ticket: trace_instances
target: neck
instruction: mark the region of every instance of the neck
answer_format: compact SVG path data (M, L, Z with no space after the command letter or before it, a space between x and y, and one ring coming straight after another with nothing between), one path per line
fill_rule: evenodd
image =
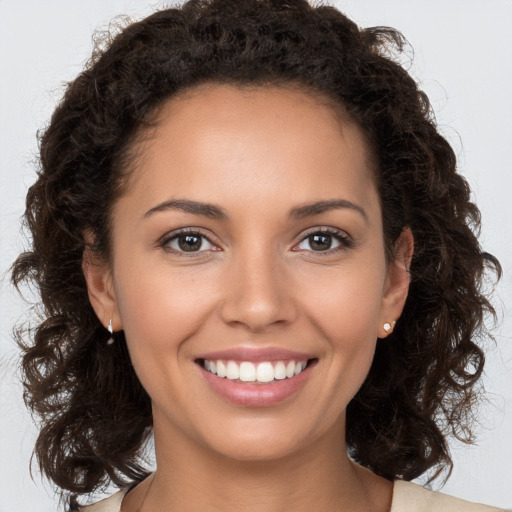
M155 425L155 445L157 456L157 468L150 489L141 511L158 510L189 512L200 510L206 512L214 511L281 512L292 510L298 512L316 510L337 511L341 510L383 512L389 510L392 488L392 484L376 476L352 462L346 455L346 446L339 430L327 433L320 439L300 452L273 460L259 461L248 461L234 460L207 449L187 439L172 440ZM141 495L146 489L141 485L140 495L130 493L123 505L123 511L137 510L142 500Z

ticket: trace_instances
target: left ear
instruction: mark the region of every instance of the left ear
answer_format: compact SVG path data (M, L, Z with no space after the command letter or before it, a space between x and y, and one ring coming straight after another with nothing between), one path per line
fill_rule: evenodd
M410 228L406 227L402 232L396 242L394 248L394 258L389 264L384 290L381 307L380 324L378 327L378 338L384 338L390 334L393 330L395 323L402 313L408 293L410 281L410 267L414 249L414 240Z

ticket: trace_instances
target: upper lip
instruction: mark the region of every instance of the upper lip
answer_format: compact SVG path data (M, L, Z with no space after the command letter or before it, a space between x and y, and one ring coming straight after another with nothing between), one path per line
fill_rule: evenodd
M200 359L213 360L228 360L253 362L274 361L285 360L304 361L315 357L310 354L293 351L284 348L274 347L263 348L241 347L211 352L200 356Z

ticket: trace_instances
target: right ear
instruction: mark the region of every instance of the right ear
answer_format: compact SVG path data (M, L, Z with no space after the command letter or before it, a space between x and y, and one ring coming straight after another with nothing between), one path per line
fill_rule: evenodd
M82 268L87 286L89 299L92 306L98 318L105 328L107 328L111 319L114 332L118 331L122 329L112 277L111 269L109 263L99 258L92 248L93 244L90 236L85 236L86 242L82 262Z

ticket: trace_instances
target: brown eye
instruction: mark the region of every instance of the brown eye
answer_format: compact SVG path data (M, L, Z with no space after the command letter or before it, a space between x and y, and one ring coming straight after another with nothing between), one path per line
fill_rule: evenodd
M297 246L295 250L315 252L324 252L351 247L351 240L341 232L333 232L320 230L306 235Z
M203 235L199 233L189 232L185 233L180 233L168 239L163 245L177 252L186 253L202 252L214 249L215 246Z
M308 237L309 246L310 246L312 250L317 251L324 251L330 249L332 245L333 239L332 235L326 234L313 234Z
M179 247L182 251L191 252L197 251L201 249L202 243L202 237L195 235L186 234L188 235L182 235L177 239Z

